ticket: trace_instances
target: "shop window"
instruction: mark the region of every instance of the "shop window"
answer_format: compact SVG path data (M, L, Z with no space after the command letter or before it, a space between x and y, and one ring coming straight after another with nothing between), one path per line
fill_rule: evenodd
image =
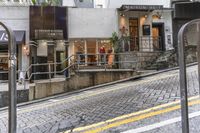
M99 41L98 42L98 54L99 52L101 47L104 46L105 48L105 52L108 53L108 51L112 50L112 46L109 40L101 40Z
M75 41L74 44L74 54L76 55L75 58L76 62L78 58L78 55L80 57L80 61L83 62L85 62L85 55L82 54L85 54L85 44L83 40L77 40L79 41Z

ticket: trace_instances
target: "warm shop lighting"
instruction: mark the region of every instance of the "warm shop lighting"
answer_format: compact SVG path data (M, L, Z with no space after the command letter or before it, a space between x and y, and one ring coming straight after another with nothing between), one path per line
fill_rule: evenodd
M28 55L29 55L29 50L27 45L24 45L23 49L25 54Z
M125 14L121 13L120 14L121 17L125 17Z

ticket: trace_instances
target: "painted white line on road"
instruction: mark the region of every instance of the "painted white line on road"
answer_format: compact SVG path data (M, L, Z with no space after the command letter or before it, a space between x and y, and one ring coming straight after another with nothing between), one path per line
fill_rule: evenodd
M172 119L171 119L157 123L150 125L134 129L123 132L124 133L139 133L144 132L158 128L168 125L178 122L182 121L181 120L181 117L177 117ZM200 111L196 112L189 114L189 118L191 118L195 117L200 116Z

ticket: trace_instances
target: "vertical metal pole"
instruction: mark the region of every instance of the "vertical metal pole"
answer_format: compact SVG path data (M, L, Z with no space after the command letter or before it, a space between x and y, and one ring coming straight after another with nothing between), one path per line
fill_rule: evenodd
M9 89L9 112L8 129L9 133L16 133L16 127L17 121L16 116L17 118L16 111L16 103L17 99L16 84L16 43L13 31L8 27L2 23L0 21L0 24L6 31L8 35L8 51L9 65L8 63L9 69L9 85L8 83Z
M8 49L9 53L9 57L8 55L9 59L9 90L10 94L9 96L10 100L9 111L9 133L16 133L16 122L17 124L16 115L16 103L17 99L16 82L16 44L14 36L14 34L10 33L9 42L9 47L8 45L9 51Z
M197 23L197 33L198 35L197 40L198 38L197 43L197 53L198 67L198 73L199 87L199 96L200 94L200 36L199 38L200 34L200 23Z
M48 64L49 74L49 78L51 81L51 64Z
M56 55L57 57L56 52L56 45L54 48L54 77L56 77L57 72L56 68L57 66L57 62L56 57L57 59ZM60 71L60 70L59 69L59 71Z
M80 60L80 54L76 55L78 56L78 69L79 71L79 66L81 61ZM82 56L83 56L83 55L82 54Z
M104 56L103 61L104 59L103 63L104 61L104 67L106 71L106 64L107 62L106 57L106 53L104 53L103 56Z
M180 74L179 72L180 80L180 86L181 102L181 112L182 128L182 133L189 133L189 129L188 112L188 108L187 91L187 85L186 70L185 57L184 52L185 48L184 44L184 40L185 32L184 34L185 28L186 27L182 27L178 34L178 38L179 52L179 60Z

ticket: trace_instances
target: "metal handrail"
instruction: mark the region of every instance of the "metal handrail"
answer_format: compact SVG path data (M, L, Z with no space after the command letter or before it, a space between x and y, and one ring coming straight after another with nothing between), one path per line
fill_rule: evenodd
M45 75L49 74L49 77L42 77L45 79L51 79L53 73L54 76L58 74L59 75L65 75L65 72L68 73L68 76L72 75L70 70L74 70L73 71L81 69L87 69L87 66L91 65L97 67L101 67L97 69L106 69L104 70L111 69L126 69L130 68L131 69L138 70L139 67L142 63L149 62L142 59L140 58L146 58L150 59L153 57L145 56L136 56L138 57L130 60L126 60L124 57L124 56L129 55L133 55L133 53L102 53L94 54L91 53L87 54L80 54L72 55L67 58L63 61L62 62L48 63L44 63L38 64L40 63L32 64L24 71L17 71L16 74L22 72L23 72L24 76L23 79L26 81L30 81L34 75ZM68 65L62 69L60 70L57 69L57 65L60 65L64 63L68 63ZM111 62L107 59L108 55L113 55L112 60ZM45 68L43 69L38 69L36 68L40 66L45 66ZM90 62L90 60L88 60L88 56L93 56L93 58ZM122 58L124 58L124 61L122 61ZM128 63L127 65L125 64ZM81 57L82 55L82 59Z
M25 77L25 81L26 80L30 81L33 75L50 74L56 74L54 73L59 74L60 72L60 74L71 68L71 67L76 65L79 67L77 68L78 70L80 65L97 64L97 65L101 63L103 63L104 68L107 69L106 66L108 62L106 60L106 56L109 55L126 55L123 53L119 53L115 54L111 53L107 54L109 53L100 53L96 54L80 54L72 55L67 58L63 61L62 62L48 63L44 63L38 64L40 63L35 64L31 64L26 70L27 71L22 71L26 73L30 72L30 69L35 66L47 66L56 65L60 65L64 63L73 62L72 64L69 65L63 69L59 71L55 70L54 71L50 71L50 68L48 72L47 71L45 72L35 72L30 74L27 79ZM104 56L104 60L102 61L98 61L98 60L95 62L81 62L80 57L80 56L84 56L84 59L85 61L87 56L92 56L90 55L97 56L98 59L98 56L102 56L102 55ZM112 64L129 63L137 63L137 61L115 61L113 60ZM77 58L78 56L78 60ZM73 60L72 60L73 57Z

